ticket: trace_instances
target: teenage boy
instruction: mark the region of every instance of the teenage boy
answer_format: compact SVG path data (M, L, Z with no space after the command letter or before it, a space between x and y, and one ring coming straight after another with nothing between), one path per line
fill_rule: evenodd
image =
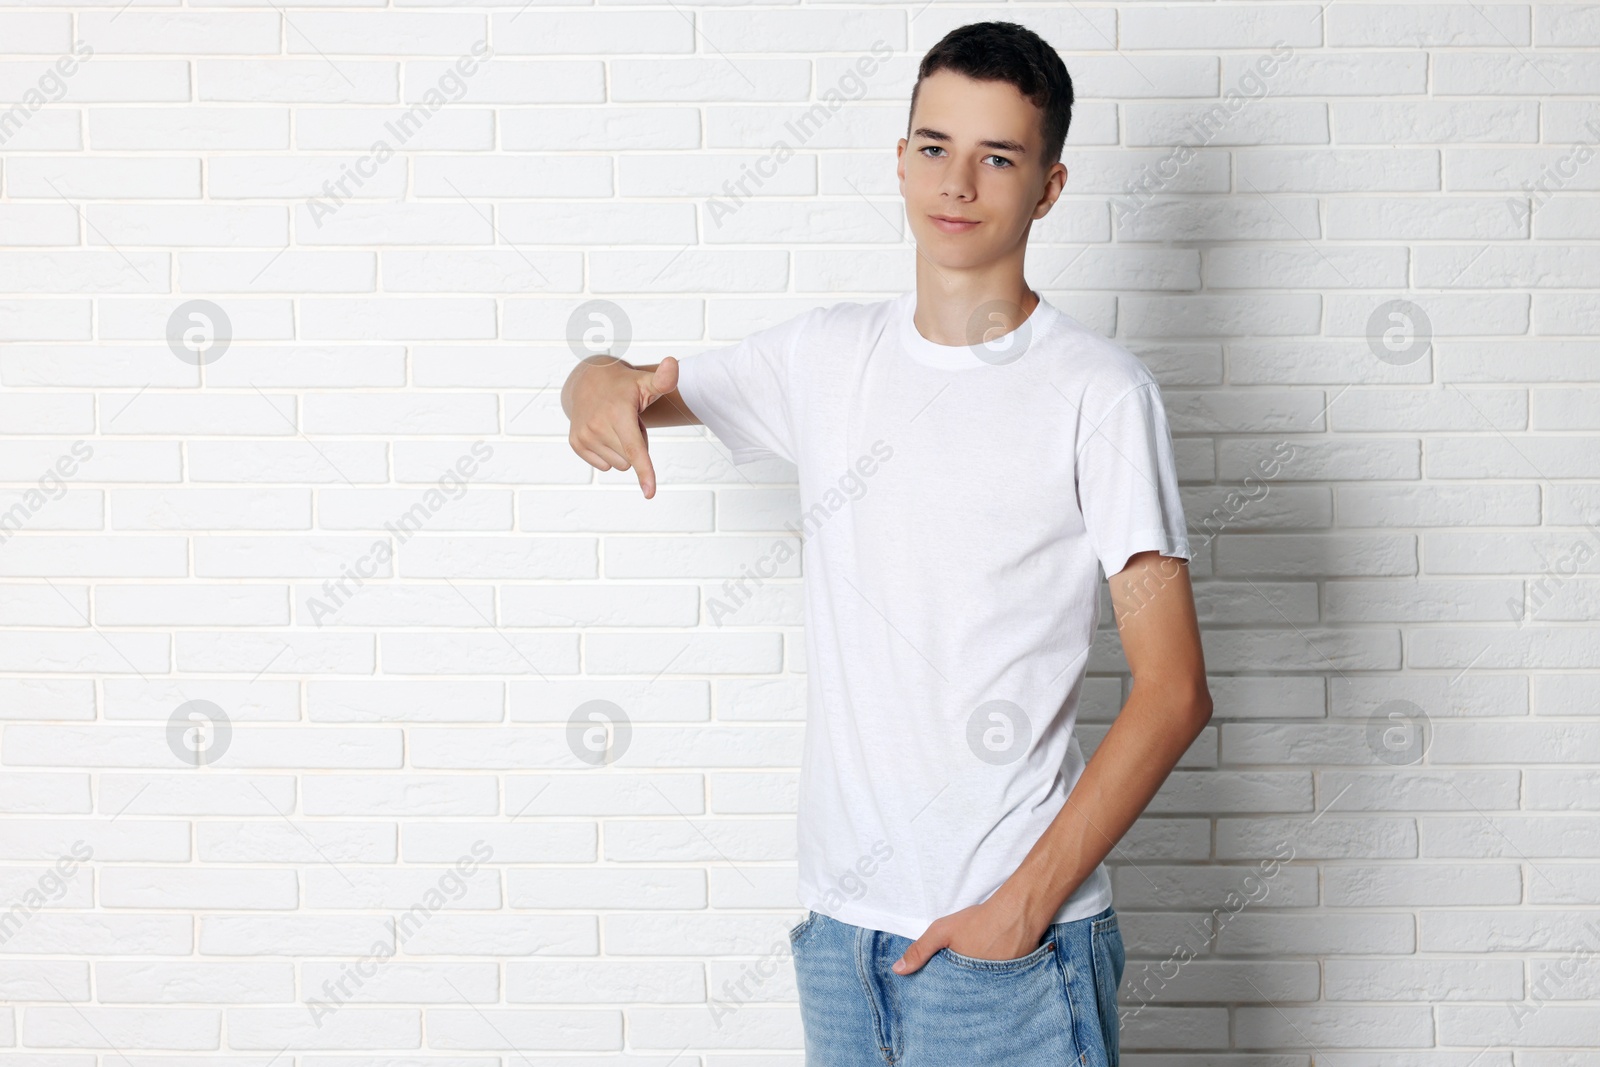
M1074 97L1059 55L1029 29L991 21L953 30L922 59L896 169L917 251L914 294L812 310L722 349L639 368L605 355L580 362L562 390L573 449L597 469L635 470L647 499L656 489L645 428L703 423L742 461L778 456L796 465L802 513L808 715L798 794L798 898L809 914L790 932L809 1064L831 1067L1111 1066L1119 1062L1116 993L1126 961L1104 860L1211 718L1169 427L1156 380L1135 356L1053 306L1023 280L1030 224L1048 213L1067 181L1060 159ZM1073 733L1089 654L1096 637L1103 568L1133 681L1128 699L1087 766Z

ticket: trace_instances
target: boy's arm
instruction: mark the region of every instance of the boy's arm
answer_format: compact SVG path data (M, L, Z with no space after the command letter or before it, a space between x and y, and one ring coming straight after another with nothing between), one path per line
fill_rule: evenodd
M654 469L648 454L646 427L696 424L700 422L677 391L678 363L674 357L641 368L610 355L595 355L580 361L564 382L560 404L570 421L569 444L585 461L602 470L635 468L646 499L653 497L655 485Z
M1088 877L1138 818L1181 758L1210 720L1213 705L1207 686L1198 624L1186 561L1147 550L1131 557L1126 567L1109 580L1116 620L1134 681L1129 697L1061 809L1014 874L984 902L936 920L908 949L894 970L905 975L917 970L941 947L979 958L1012 960L1036 949L1062 903Z
M641 422L647 427L664 427L701 424L701 420L691 410L679 391L675 386L671 391L662 395L641 413ZM654 371L660 364L640 365L638 370L647 371Z

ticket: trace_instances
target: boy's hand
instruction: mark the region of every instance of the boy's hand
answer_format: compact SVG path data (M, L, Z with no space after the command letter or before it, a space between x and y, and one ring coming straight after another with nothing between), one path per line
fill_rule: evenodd
M897 974L908 975L920 969L939 949L947 947L959 954L981 959L1004 960L1020 958L1039 948L1049 924L1039 925L1029 917L1025 909L996 893L985 901L935 920L920 937L911 943L893 969Z
M583 359L566 380L562 393L562 406L570 421L569 444L582 459L601 470L635 468L646 499L654 497L655 476L648 452L647 432L641 417L642 412L661 397L676 391L679 364L674 357L666 356L653 368L637 368L615 357L600 355Z

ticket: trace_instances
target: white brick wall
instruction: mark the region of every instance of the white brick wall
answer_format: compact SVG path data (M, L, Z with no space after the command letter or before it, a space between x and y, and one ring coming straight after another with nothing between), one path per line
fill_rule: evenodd
M661 492L644 502L631 473L594 473L568 449L557 392L575 357L564 339L574 309L599 297L625 309L638 362L693 353L819 304L890 296L911 284L913 258L891 168L917 58L949 28L990 17L1032 24L1064 52L1078 92L1065 197L1033 233L1029 282L1144 357L1163 383L1183 476L1217 717L1111 860L1129 954L1122 1044L1127 1067L1582 1067L1600 1061L1600 641L1600 486L1600 6L1448 3L946 4L773 6L440 4L436 10L221 0L178 5L0 0L0 363L0 1067L211 1065L318 1067L800 1067L800 1031L783 931L794 920L792 819L805 670L794 560L719 626L709 606L785 537L797 503L786 467L736 468L699 428L652 433ZM1119 707L1126 678L1108 613L1080 733L1091 751ZM595 699L624 709L628 748L605 767L568 718ZM172 349L197 298L219 306L232 340L219 356ZM168 723L202 700L220 711L206 763L185 766ZM1399 298L1433 341L1395 354L1379 343ZM770 166L780 136L798 152Z

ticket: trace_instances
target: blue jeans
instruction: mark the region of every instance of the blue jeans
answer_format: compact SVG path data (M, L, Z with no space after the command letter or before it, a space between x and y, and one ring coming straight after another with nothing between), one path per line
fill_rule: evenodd
M896 975L890 968L912 942L907 937L851 925L813 911L790 932L806 1049L807 1067L1119 1067L1117 992L1126 961L1115 910L1109 907L1097 915L1051 925L1037 948L1022 957L1006 960L978 959L942 948L911 975Z

